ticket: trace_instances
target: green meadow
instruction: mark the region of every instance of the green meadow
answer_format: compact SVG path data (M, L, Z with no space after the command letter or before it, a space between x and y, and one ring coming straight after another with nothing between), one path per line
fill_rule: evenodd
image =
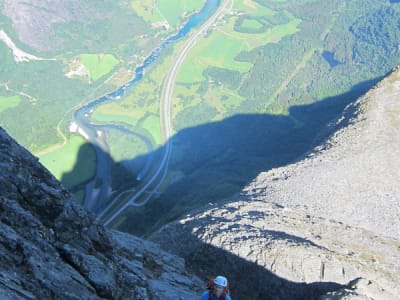
M80 59L81 63L89 70L90 76L92 80L96 81L103 76L109 73L117 66L119 62L113 55L109 54L81 54Z
M152 0L144 0L142 1L132 1L132 7L139 16L143 18L146 22L155 23L159 22L166 21L174 28L178 27L181 23L185 14L191 13L197 10L201 9L204 4L204 0L160 0L156 1Z
M248 72L252 68L252 63L238 61L235 59L239 53L246 51L250 51L262 45L273 42L278 42L284 37L296 33L301 20L289 14L292 18L288 23L277 25L262 33L245 33L234 31L234 25L238 17L235 16L228 19L226 24L222 26L217 30L211 32L211 34L197 44L189 54L180 70L177 80L180 83L193 83L200 82L205 80L203 74L206 68L210 66L238 71L242 73Z
M99 124L106 124L110 123L117 124L122 124L129 127L135 127L139 119L142 117L141 112L137 111L138 112L131 112L122 110L118 104L112 103L107 105L107 108L103 106L93 112L92 116L92 120Z
M155 0L144 0L140 1L131 1L131 5L136 14L142 18L147 22L152 23L164 21L164 19L161 13L155 4Z
M144 141L135 135L131 135L115 130L110 130L108 133L108 139L110 150L110 155L114 162L118 162L126 160L130 160L138 155L142 155L151 151L144 142Z
M67 181L62 180L64 185L69 188L73 187L89 179L93 176L96 169L96 161L94 149L86 143L86 141L81 137L76 135L72 135L64 147L52 152L43 155L39 157L39 161L48 168L53 175L59 180L63 179L63 176L73 171L79 176L67 176ZM77 163L79 158L79 164Z
M160 146L162 143L161 131L160 126L160 120L158 115L155 115L151 114L143 120L142 127L149 132L149 133L153 139L156 145Z
M0 113L7 110L8 109L13 108L18 106L21 101L20 97L18 96L14 96L8 97L0 96Z
M252 16L269 16L274 14L273 10L256 2L252 1L234 1L233 9L239 11L245 12L251 15Z
M265 26L258 20L254 19L244 19L241 25L243 28L250 29L261 29Z
M171 26L175 27L182 22L183 18L182 19L183 15L194 12L196 10L200 10L204 4L204 0L157 0L157 6L162 15L165 17Z

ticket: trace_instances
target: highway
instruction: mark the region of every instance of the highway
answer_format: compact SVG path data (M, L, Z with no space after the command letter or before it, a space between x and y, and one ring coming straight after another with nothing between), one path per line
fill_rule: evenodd
M179 70L191 48L203 37L206 32L215 22L215 21L225 13L227 5L234 0L222 0L221 4L215 12L206 22L202 24L198 30L192 33L179 51L173 61L174 62L166 76L163 85L160 100L160 122L164 146L164 151L162 159L159 166L154 173L143 185L140 189L136 191L135 195L130 198L115 212L103 222L106 226L108 225L129 206L141 206L145 205L163 182L167 173L170 155L171 153L171 144L170 140L172 136L171 113L171 103L175 80ZM146 198L140 202L135 202L145 193L147 193ZM107 208L99 216L100 218L106 215ZM150 187L151 185L151 190L146 190Z

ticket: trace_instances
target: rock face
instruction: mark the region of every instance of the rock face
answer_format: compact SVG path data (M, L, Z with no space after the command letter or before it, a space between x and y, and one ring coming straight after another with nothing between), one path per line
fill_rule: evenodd
M37 159L13 140L0 127L0 270L0 299L194 299L200 294L203 282L186 271L184 260L160 250L155 244L118 232L110 232L96 222L95 217L84 210L49 172L38 163Z
M69 1L38 1L36 0L27 2L22 0L3 0L3 13L10 18L20 41L28 45L32 48L38 51L48 51L52 49L61 47L63 45L50 45L48 42L48 37L55 34L54 24L64 23L74 21L81 21L91 17L87 6L84 2L75 0Z
M260 199L267 199L288 207L300 207L316 215L341 221L349 225L365 228L379 235L400 239L400 116L400 71L396 69L393 73L355 103L349 106L343 116L331 125L334 135L323 145L318 147L303 160L290 166L271 170L258 176L243 192L250 197Z
M151 237L165 248L187 259L188 264L205 276L220 273L226 274L232 285L234 299L400 299L400 107L400 70L396 70L364 96L349 106L340 118L327 127L332 136L297 163L262 173L238 195L221 206L210 206L207 210L195 213L177 222L167 225ZM283 283L296 293L285 298L281 295L282 278L292 281ZM253 276L257 266L264 271L264 282ZM225 252L236 258L221 264L221 254ZM294 282L308 283L304 291ZM279 276L280 282L271 274Z

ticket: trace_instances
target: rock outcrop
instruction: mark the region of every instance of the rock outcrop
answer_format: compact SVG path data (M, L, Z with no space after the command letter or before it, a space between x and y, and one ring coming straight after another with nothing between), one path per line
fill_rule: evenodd
M2 6L2 13L11 20L19 40L33 49L37 51L47 51L62 47L62 42L53 40L53 44L49 43L49 36L55 35L55 30L54 25L74 21L74 22L86 20L93 18L89 12L89 6L83 2L74 0L66 2L61 1L55 2L46 0L44 1L38 1L4 0Z
M98 224L94 216L83 209L50 173L26 150L20 146L0 128L0 270L0 299L164 299L195 299L200 293L204 283L186 270L184 260L160 250L157 245L123 233L107 231L104 227Z
M330 124L327 129L332 133L325 142L296 163L262 173L239 194L221 206L210 206L207 210L194 213L179 221L165 226L151 237L165 248L185 258L190 266L205 276L216 272L226 274L231 281L234 293L240 299L285 299L279 296L279 286L272 281L257 281L253 272L246 272L242 267L245 263L267 270L276 275L294 282L308 283L309 296L296 293L296 297L286 299L400 299L400 183L400 70L397 69L364 96L346 108L342 116ZM237 258L226 264L220 264L221 252L229 253ZM292 284L293 290L299 285Z

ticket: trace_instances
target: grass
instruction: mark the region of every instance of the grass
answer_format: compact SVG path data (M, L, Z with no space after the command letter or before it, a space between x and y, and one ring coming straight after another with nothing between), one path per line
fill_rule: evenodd
M257 20L253 19L245 19L241 25L242 28L257 29L259 29L263 27L264 25Z
M152 114L147 117L143 120L142 126L144 129L148 131L153 138L157 146L162 144L161 130L160 127L160 120L158 116Z
M68 141L64 147L52 152L40 156L39 160L59 181L67 174L73 172L80 176L68 176L67 182L62 183L67 187L72 187L89 179L94 175L96 168L96 158L94 149L87 144L87 143L82 137L74 135Z
M110 155L114 161L119 162L125 160L130 160L134 157L143 154L147 153L149 150L144 142L138 137L134 135L130 135L120 132L113 130L108 133L108 140L110 147Z
M247 13L252 15L253 16L266 16L273 15L274 11L271 9L261 5L251 0L243 0L241 1L234 1L234 4L233 9L236 10L247 12Z
M18 106L21 101L20 97L18 96L14 96L8 97L0 96L0 113L8 109Z
M112 123L125 123L134 126L138 123L136 122L144 115L140 114L135 115L133 111L133 113L120 110L120 107L119 107L113 103L111 104L107 104L107 108L105 105L99 107L92 115L92 119L97 123L105 123L103 124ZM130 114L123 114L128 113ZM115 109L112 108L115 107Z
M158 8L161 12L162 15L166 18L170 25L174 27L178 26L181 21L183 15L194 11L199 10L204 6L204 0L159 0L157 3Z
M219 104L220 109L218 109L222 115L222 117L226 117L230 115L232 111L234 111L245 99L240 96L233 91L230 90L223 87L216 86L208 90L209 95L208 99L216 99L216 100Z
M154 5L155 1L153 0L143 0L141 1L131 1L131 5L134 11L142 18L147 22L152 23L161 22L159 21L164 21L164 19L159 10Z
M116 65L120 62L111 54L80 54L80 61L89 71L91 79L95 81L99 79L113 70Z
M242 51L250 51L267 43L277 42L285 36L293 34L298 31L298 26L302 21L291 16L291 21L285 24L274 26L268 32L255 34L249 33L241 33L234 31L234 26L236 17L230 19L220 30L214 31L206 38L200 41L190 52L187 58L182 66L178 75L177 81L183 83L193 83L205 80L202 74L207 67L211 66L233 70L243 73L249 71L252 67L251 63L235 61L235 57Z
M202 8L204 4L204 0L158 0L157 2L153 0L145 0L141 1L132 1L132 7L135 12L148 23L156 23L164 21L168 22L170 26L175 27L179 26L182 18L186 14L198 10Z
M177 76L177 81L184 83L193 83L205 80L204 76L202 74L207 67L211 66L236 70L242 73L250 70L252 64L244 62L238 62L234 60L237 54L243 51L249 50L248 46L242 41L238 42L235 38L218 31L213 33L212 35L207 38L200 41L189 53Z

